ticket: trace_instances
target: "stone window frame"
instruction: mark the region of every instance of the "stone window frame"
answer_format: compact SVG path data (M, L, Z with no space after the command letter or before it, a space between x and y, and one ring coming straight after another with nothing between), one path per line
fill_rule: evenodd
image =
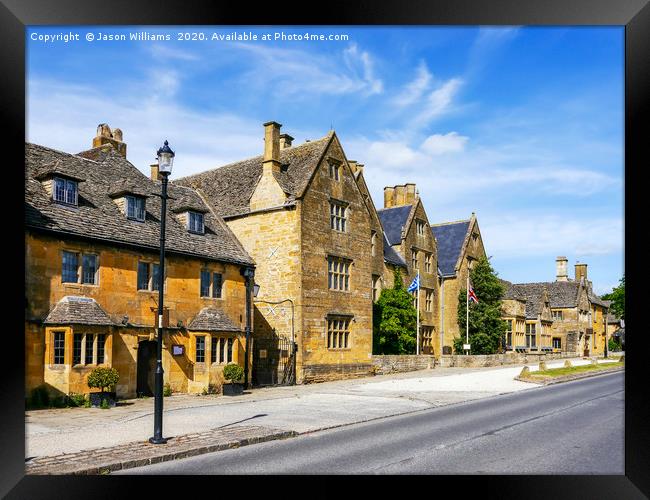
M328 290L340 292L350 292L350 270L353 260L333 255L328 255L327 259L328 267Z
M233 362L233 354L234 340L232 336L221 334L210 334L210 365L225 365Z
M329 178L337 182L340 182L342 178L342 173L341 168L343 163L333 158L327 158Z
M425 288L422 289L425 291L425 312L433 312L433 306L434 290Z
M204 364L206 356L206 335L200 335L194 335L193 344L194 348L193 356L195 364ZM199 344L201 340L202 345L202 349L199 351ZM200 352L203 359L199 361L199 354Z
M190 233L197 234L201 234L201 235L205 234L205 217L203 213L195 211L187 211L187 219L186 228ZM200 221L200 230L193 227L192 222L193 217L195 220L195 227L196 225L196 221Z
M136 269L136 289L138 292L151 293L156 293L160 291L156 288L158 280L154 280L154 266L158 266L158 270L161 267L158 261L146 259L138 259ZM148 264L148 285L147 289L139 288L140 281L138 276L139 274L140 264ZM166 292L167 290L167 268L165 268L165 274L163 282L163 291Z
M425 263L425 272L430 273L432 273L432 254L428 252L424 252L425 257L424 261Z
M52 198L54 202L69 206L78 206L78 181L73 180L58 176L54 176L52 179ZM57 199L57 181L63 182L63 199ZM74 202L68 202L68 186L74 186Z
M552 347L555 349L560 349L562 348L561 343L561 337L552 337ZM556 340L557 342L558 345L556 345Z
M564 318L563 311L561 310L553 310L552 309L551 314L553 321L562 321Z
M73 347L71 365L73 367L98 366L104 364L106 359L105 351L106 339L106 334L101 334L85 332L73 332L72 336L73 342ZM103 363L98 363L99 357L99 335L104 335L103 354ZM75 353L77 346L77 337L81 337L78 354ZM88 351L90 345L90 362L88 359ZM87 340L91 340L90 344Z
M201 299L222 300L224 299L224 272L218 272L206 266L200 269L199 278L199 296ZM208 295L203 295L203 273L208 273ZM215 297L215 275L220 276L220 285L218 293L219 295Z
M415 270L419 270L419 250L416 248L411 248L411 257L412 269Z
M418 237L425 237L426 233L426 226L427 226L426 222L420 219L415 219L416 225L416 233Z
M350 326L352 322L353 317L351 316L336 314L331 314L326 316L326 345L328 350L334 351L351 350L351 341L352 339Z
M98 287L100 284L99 280L100 276L100 257L99 253L93 252L85 252L67 248L63 248L61 251L61 283L64 285L80 285ZM64 259L66 253L76 255L76 281L63 281L64 277L64 269L63 265ZM95 259L95 271L93 275L94 281L91 283L84 282L84 257L92 255Z
M66 336L67 332L64 330L51 330L52 340L52 345L51 364L54 365L61 366L65 365Z
M125 213L128 219L140 222L144 222L146 218L146 198L144 197L132 194L130 194L125 196L124 207ZM138 203L141 202L142 208L141 214L142 212L141 218L138 208ZM133 215L130 215L131 207L133 208Z
M332 198L329 199L330 208L330 229L339 232L344 233L349 232L349 226L348 222L349 216L349 203Z
M425 348L433 348L434 327L432 326L422 325L421 327L420 344L421 353Z

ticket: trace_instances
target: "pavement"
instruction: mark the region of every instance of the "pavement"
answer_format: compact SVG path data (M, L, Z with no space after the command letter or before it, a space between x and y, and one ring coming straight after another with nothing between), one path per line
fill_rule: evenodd
M116 460L121 451L152 449L153 455L169 456L181 437L228 429L228 435L215 434L217 442L239 447L250 442L252 427L262 437L274 436L287 437L284 433L301 434L493 396L531 389L535 384L514 380L524 365L490 368L443 368L349 380L295 386L254 389L236 397L213 395L173 395L164 399L164 437L172 438L167 445L150 445L147 441L153 431L153 398L128 400L109 410L94 408L74 408L26 411L26 473L74 473L61 465L75 458L79 471L93 471L97 462L92 460L93 454L103 454ZM590 360L575 358L570 360L574 365L589 364ZM548 367L563 366L564 359L547 363ZM238 431L244 436L238 443L236 437ZM536 371L537 365L528 365L531 371ZM130 460L124 459L120 463L129 464Z

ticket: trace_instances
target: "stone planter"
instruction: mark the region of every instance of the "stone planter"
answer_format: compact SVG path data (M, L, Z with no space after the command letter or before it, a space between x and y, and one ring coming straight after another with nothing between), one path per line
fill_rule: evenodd
M103 399L107 399L109 407L116 407L116 392L91 392L89 396L90 396L90 402L92 407L100 407Z
M228 384L223 384L223 396L234 396L243 394L244 387L242 383L232 383Z

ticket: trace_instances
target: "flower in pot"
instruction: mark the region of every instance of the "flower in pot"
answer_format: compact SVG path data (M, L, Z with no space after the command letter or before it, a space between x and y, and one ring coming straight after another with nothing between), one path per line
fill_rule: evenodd
M230 383L223 385L223 395L238 395L243 393L243 383L241 383L244 373L243 368L236 363L226 364L223 371L223 375L226 381L230 381Z
M91 406L96 407L101 407L103 401L106 401L103 406L115 406L116 402L116 392L107 390L113 388L119 380L119 372L114 368L97 367L91 371L88 376L87 383L88 387L92 389L100 389L100 392L90 392L90 398Z

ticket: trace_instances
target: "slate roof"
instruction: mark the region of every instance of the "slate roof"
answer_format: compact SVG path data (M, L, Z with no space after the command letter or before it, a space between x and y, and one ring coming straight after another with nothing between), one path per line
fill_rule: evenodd
M243 330L235 325L227 316L224 312L214 307L205 307L188 323L187 330L200 331L236 332L242 332Z
M402 239L401 235L402 227L405 226L412 209L414 205L405 205L401 206L386 208L378 210L377 211L379 217L387 239L390 245L399 245Z
M611 306L612 301L602 299L596 295L590 292L588 296L590 301L591 302L598 305L599 305L603 307L608 308Z
M406 263L402 257L392 248L384 232L384 242L383 246L384 252L384 258L385 262L393 265L400 266L405 268L407 267Z
M246 214L250 212L249 201L262 174L263 155L233 163L198 174L174 180L172 184L187 186L200 189L205 195L216 212L223 217ZM280 173L275 175L276 180L283 190L289 195L287 202L302 197L311 177L334 134L333 130L320 140L311 141L294 147L285 148L280 151L280 161L283 166Z
M28 229L51 231L65 235L103 240L109 244L126 244L158 252L159 238L160 197L153 195L161 192L160 181L152 181L111 147L94 149L96 161L83 157L92 155L84 151L82 156L66 153L35 144L25 143L25 225ZM189 233L172 213L168 213L166 228L166 251L208 259L250 265L254 262L221 218L209 213L204 216L205 235ZM87 180L78 184L78 207L68 206L54 202L40 181L34 177L46 167L56 163L60 169ZM108 193L114 194L125 189L152 195L147 199L145 221L141 222L128 219ZM197 193L191 189L170 183L168 193L173 199L168 200L168 212L180 206L198 206L208 208Z
M505 298L523 298L534 302L534 310L538 312L539 308L543 289L546 287L551 308L569 308L577 306L578 292L580 283L575 281L559 282L547 282L512 284L506 292Z
M85 297L69 296L65 296L57 303L44 320L44 324L75 324L92 325L109 326L114 325L108 314L104 311L94 299Z
M463 243L469 229L470 220L465 220L460 222L436 224L431 226L433 234L437 241L438 255L438 264L443 276L453 276L455 273L455 267L462 248Z

